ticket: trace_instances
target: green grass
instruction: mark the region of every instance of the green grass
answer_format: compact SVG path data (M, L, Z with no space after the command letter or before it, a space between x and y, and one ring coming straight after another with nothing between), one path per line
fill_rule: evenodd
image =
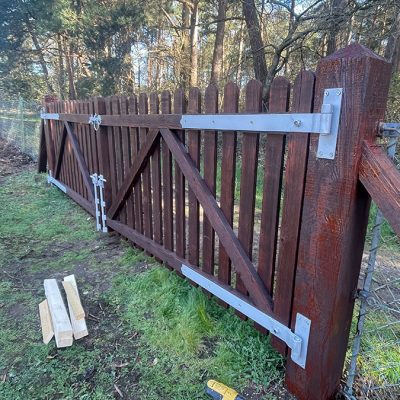
M132 248L126 241L96 233L93 219L56 188L47 186L44 177L28 172L3 179L0 186L0 310L0 399L113 399L116 394L114 384L123 392L125 398L140 399L207 399L203 392L206 380L212 377L238 389L259 392L255 399L275 399L275 395L267 392L270 384L279 384L283 377L283 360L270 346L268 337L260 334L247 322L240 320L230 311L220 307L196 288L166 269L157 265L143 253ZM83 304L90 313L98 317L98 321L88 319L89 336L65 349L57 349L53 341L47 346L42 343L37 311L38 303L44 299L43 278L60 278L74 272L80 288Z

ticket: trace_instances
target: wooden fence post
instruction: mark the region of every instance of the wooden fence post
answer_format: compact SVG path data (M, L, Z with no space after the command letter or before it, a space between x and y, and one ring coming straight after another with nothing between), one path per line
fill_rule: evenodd
M46 167L48 164L48 169L54 171L55 158L54 137L51 136L55 134L50 129L50 120L42 120L40 126L40 139L38 161L38 173L46 172ZM52 103L57 101L57 97L50 95L45 95L43 99L43 105L45 113L49 112L48 108L48 104Z
M301 400L320 400L333 399L341 377L349 335L355 294L362 256L370 202L368 194L358 180L358 171L363 140L373 140L377 132L378 122L383 118L386 104L391 70L389 63L361 45L353 44L318 62L317 70L315 111L319 113L325 88L343 88L343 99L336 156L334 160L316 158L317 134L312 136L308 164L293 305L293 321L299 312L311 320L311 329L305 370L288 359L286 381L289 390Z

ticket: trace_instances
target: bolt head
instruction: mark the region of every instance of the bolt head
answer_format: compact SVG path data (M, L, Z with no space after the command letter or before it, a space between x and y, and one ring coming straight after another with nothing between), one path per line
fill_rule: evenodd
M339 96L343 93L341 92L343 91L339 90L335 93Z
M325 91L325 96L329 96L329 92L327 91Z
M295 119L294 124L296 127L300 127L301 125L301 121L300 120L296 120Z

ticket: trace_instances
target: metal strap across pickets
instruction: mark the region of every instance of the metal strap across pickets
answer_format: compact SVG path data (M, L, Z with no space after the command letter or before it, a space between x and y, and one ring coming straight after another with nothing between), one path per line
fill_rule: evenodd
M240 298L186 265L182 265L181 272L189 279L208 291L257 323L286 343L291 350L291 359L297 364L303 368L305 368L311 323L310 319L299 313L296 316L295 332L267 314L252 305L245 300Z
M124 115L124 126L135 126L151 128L154 124L159 128L198 130L257 132L271 134L302 133L314 133L320 135L317 152L317 158L331 159L335 158L337 140L343 92L343 88L329 88L324 91L324 98L320 113L291 113L277 114L273 113L257 114L200 114L192 115L188 114L182 115ZM41 118L45 120L50 119L92 124L96 131L100 125L112 126L117 124L121 116L107 115L103 116L82 114L73 116L69 114L42 113Z

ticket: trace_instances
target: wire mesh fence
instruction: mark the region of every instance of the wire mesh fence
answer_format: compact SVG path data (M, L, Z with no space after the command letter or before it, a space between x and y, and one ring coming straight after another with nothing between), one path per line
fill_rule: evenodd
M39 141L40 113L41 106L39 103L31 101L26 101L21 98L16 100L0 100L0 137L13 144L17 147L24 153L36 160L38 155Z
M363 399L396 400L400 399L400 240L394 232L379 210L374 204L371 209L368 238L366 243L367 249L364 255L354 319L352 346L348 353L347 376L345 396L350 399ZM383 140L387 147L388 153L400 170L399 147L399 132L390 132Z

